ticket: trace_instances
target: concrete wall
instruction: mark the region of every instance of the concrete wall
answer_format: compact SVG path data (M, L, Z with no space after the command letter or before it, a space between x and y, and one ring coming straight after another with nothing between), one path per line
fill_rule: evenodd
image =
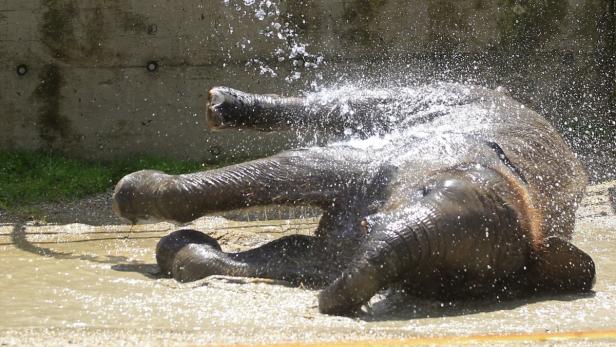
M242 0L4 0L0 5L0 148L51 149L82 157L107 159L142 153L203 160L268 153L289 144L283 135L248 133L236 134L210 133L203 126L206 90L213 85L227 85L252 91L294 94L320 74L323 84L342 78L398 78L467 80L492 86L502 85L555 122L578 151L586 153L601 151L604 157L616 157L613 141L616 119L614 115L616 31L614 0L282 0L276 8L279 14L262 18L258 9L275 12L261 0L247 7ZM305 43L309 52L324 56L326 62L315 69L293 65L293 59L288 59L289 43ZM278 76L263 75L253 58L273 69ZM155 60L159 65L157 70L149 73L145 64ZM15 72L22 63L29 69L22 77ZM295 72L302 73L300 80L284 81ZM275 22L282 24L282 29L271 28ZM304 56L307 61L317 61L315 56Z

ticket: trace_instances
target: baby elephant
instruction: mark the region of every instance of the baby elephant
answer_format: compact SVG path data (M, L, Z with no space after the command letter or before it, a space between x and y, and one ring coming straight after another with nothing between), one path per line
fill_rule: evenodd
M338 139L326 145L287 151L274 156L209 171L174 176L156 171L139 171L123 177L115 189L113 207L118 215L135 223L149 219L188 222L206 214L250 206L271 204L310 205L320 207L324 212L314 236L295 235L283 237L255 249L237 253L224 253L214 239L196 230L179 230L161 239L155 254L162 272L180 281L192 281L211 275L264 277L324 287L319 296L319 311L330 314L353 314L384 286L397 285L419 297L456 298L542 292L565 293L591 291L596 273L592 258L569 242L574 226L575 210L585 189L586 176L577 159L552 126L539 115L501 92L481 87L456 84L435 84L369 90L349 87L296 97L250 94L223 87L210 89L207 122L211 129L241 128L268 131L279 129L325 130Z

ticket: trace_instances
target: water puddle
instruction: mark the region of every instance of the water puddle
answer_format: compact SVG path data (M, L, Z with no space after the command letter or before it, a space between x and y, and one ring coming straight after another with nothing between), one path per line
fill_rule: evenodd
M420 337L540 333L607 330L616 328L612 314L616 311L616 218L610 206L606 191L614 183L591 187L578 214L578 230L574 242L594 257L598 275L594 293L590 295L546 297L504 302L459 302L449 303L415 300L394 295L385 300L381 294L372 300L365 314L356 319L318 314L316 291L267 280L215 277L194 283L179 284L172 280L158 278L154 258L154 248L159 238L175 228L170 223L131 227L122 225L96 227L80 224L38 226L0 225L0 307L2 311L0 323L0 344L59 345L70 343L104 344L111 339L129 344L196 343L261 343L307 341L330 341L407 339ZM246 249L289 233L310 233L316 226L316 219L272 221L231 221L220 218L207 217L197 221L192 227L206 231L217 238L227 250Z

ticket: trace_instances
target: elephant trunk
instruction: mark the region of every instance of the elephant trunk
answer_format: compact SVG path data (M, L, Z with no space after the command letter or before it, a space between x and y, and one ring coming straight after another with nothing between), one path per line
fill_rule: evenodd
M319 308L322 313L338 315L354 313L375 294L389 283L399 280L401 276L410 272L426 262L427 257L435 254L432 243L428 236L434 235L433 213L428 209L420 207L407 224L395 223L389 223L385 220L377 221L369 221L369 236L360 249L350 268L344 271L342 275L319 295Z

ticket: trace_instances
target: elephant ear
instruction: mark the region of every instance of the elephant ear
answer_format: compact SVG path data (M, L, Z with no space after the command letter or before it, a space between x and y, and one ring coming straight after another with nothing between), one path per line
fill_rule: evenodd
M541 246L533 252L530 267L530 273L531 285L535 291L566 293L572 293L587 292L591 290L595 281L595 264L590 256L569 242L559 237L554 236L545 239Z

